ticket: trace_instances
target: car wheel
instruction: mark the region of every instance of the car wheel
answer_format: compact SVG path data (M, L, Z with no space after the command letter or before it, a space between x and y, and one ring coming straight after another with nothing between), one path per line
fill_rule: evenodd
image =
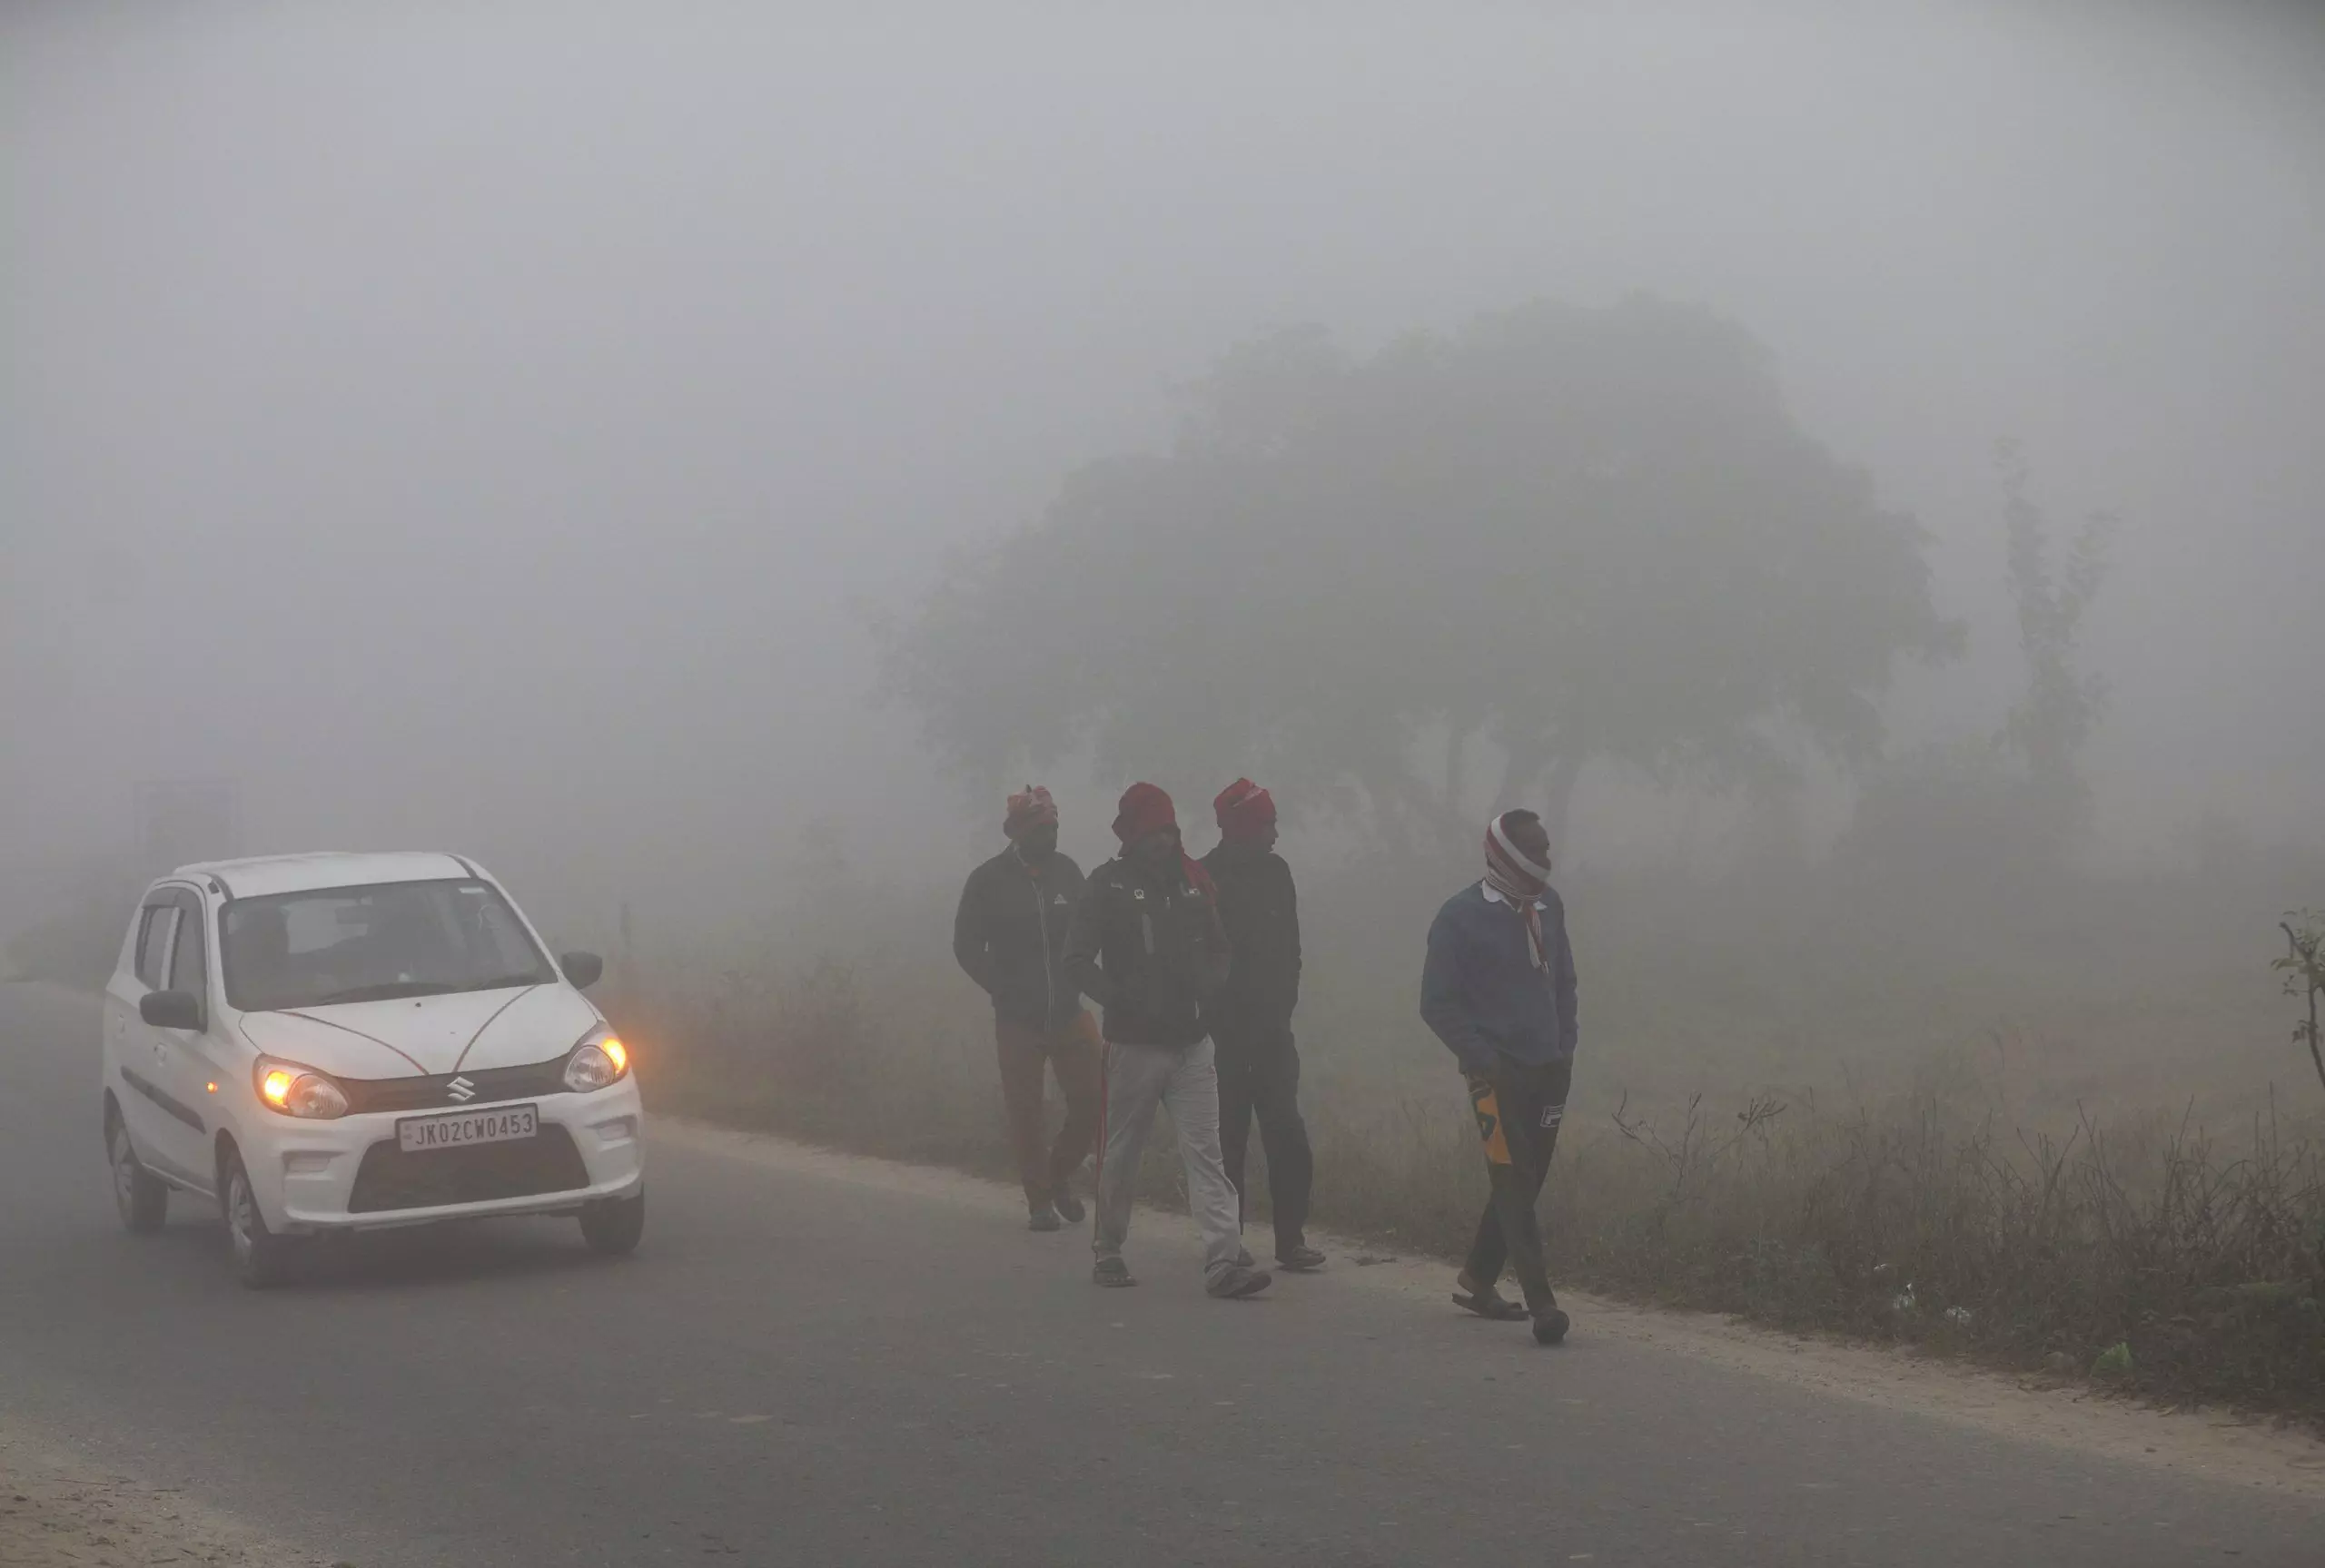
M645 1219L645 1195L641 1192L630 1198L598 1201L584 1207L579 1221L585 1239L591 1249L604 1256L623 1256L634 1250L641 1240Z
M252 1288L270 1288L288 1279L295 1247L290 1238L273 1234L267 1227L254 1196L249 1176L238 1154L229 1151L223 1158L223 1210L232 1263L240 1282Z
M107 1141L114 1196L122 1224L133 1233L150 1233L162 1228L167 1216L168 1187L139 1162L124 1124L116 1117L108 1119Z

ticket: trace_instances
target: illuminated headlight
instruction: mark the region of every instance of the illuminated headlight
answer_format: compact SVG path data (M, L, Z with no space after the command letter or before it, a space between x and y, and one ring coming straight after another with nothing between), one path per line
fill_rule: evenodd
M350 1106L344 1092L330 1078L297 1064L261 1058L252 1070L259 1098L269 1109L291 1117L313 1119L332 1119L347 1114Z
M622 1042L612 1034L599 1034L577 1047L569 1058L563 1076L566 1088L576 1092L589 1092L606 1088L620 1080L628 1070L628 1051Z

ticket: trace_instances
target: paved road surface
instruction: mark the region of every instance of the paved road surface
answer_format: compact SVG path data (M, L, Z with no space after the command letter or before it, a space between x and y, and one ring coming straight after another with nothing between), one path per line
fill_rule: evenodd
M1272 1299L1230 1305L1201 1297L1182 1218L1142 1216L1138 1291L1096 1291L1075 1237L1030 1237L1005 1217L847 1182L791 1176L684 1147L656 1151L648 1244L625 1264L587 1257L569 1223L526 1222L368 1243L302 1289L252 1295L227 1278L213 1221L184 1199L163 1235L132 1238L114 1227L97 1137L91 1007L17 986L0 995L0 1405L118 1465L366 1567L553 1563L1177 1564L2097 1564L2325 1563L2325 1509L2287 1497L2211 1486L1844 1401L1588 1334L1551 1353L1507 1330L1322 1277L1281 1282Z

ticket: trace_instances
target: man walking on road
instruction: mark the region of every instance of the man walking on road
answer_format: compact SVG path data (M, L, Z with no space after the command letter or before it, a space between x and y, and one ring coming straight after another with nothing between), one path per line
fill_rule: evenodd
M1123 794L1114 829L1123 852L1091 876L1065 947L1069 981L1103 1008L1103 1098L1093 1245L1093 1281L1104 1287L1134 1285L1123 1256L1143 1149L1158 1106L1168 1109L1176 1129L1192 1212L1204 1242L1206 1289L1215 1297L1244 1297L1267 1288L1271 1277L1251 1265L1241 1245L1234 1190L1227 1179L1219 1144L1219 1082L1202 1012L1225 979L1228 953L1210 877L1184 854L1171 798L1156 786L1140 783Z
M1465 1077L1489 1165L1492 1190L1453 1299L1488 1318L1531 1318L1535 1339L1547 1346L1562 1340L1569 1325L1548 1286L1536 1209L1564 1114L1578 1036L1576 972L1561 902L1549 884L1551 860L1548 833L1535 813L1512 810L1491 822L1486 840L1486 876L1443 904L1430 930L1422 985L1421 1016L1454 1056ZM1507 1263L1525 1294L1523 1307L1500 1297L1495 1286Z
M1099 1114L1099 1050L1095 1025L1067 975L1064 954L1067 933L1085 883L1078 864L1057 849L1059 815L1047 789L1031 785L1009 799L1004 830L1012 845L972 872L964 888L955 918L954 952L962 968L991 996L994 1004L999 1070L1005 1109L1033 1231L1054 1232L1085 1217L1086 1209L1070 1190L1070 1178L1093 1149ZM1044 1151L1044 1062L1054 1074L1066 1105L1066 1120L1054 1143Z
M1276 811L1270 792L1242 778L1216 797L1214 809L1222 841L1202 862L1217 888L1219 913L1232 955L1225 987L1207 1012L1216 1057L1224 1169L1237 1194L1242 1220L1250 1127L1255 1114L1266 1159L1277 1263L1290 1271L1309 1271L1322 1266L1326 1257L1305 1242L1304 1228L1312 1180L1312 1153L1297 1102L1300 1063L1290 1022L1298 1002L1301 960L1296 888L1289 867L1273 851L1277 839Z

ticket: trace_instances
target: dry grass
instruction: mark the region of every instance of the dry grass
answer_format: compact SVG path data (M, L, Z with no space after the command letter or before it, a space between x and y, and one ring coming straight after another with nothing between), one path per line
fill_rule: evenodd
M2014 1076L1989 1046L1985 1060L1942 1051L1889 1090L1834 1106L1809 1095L1663 1096L1571 1116L1545 1207L1558 1277L1618 1295L1964 1356L2000 1366L2085 1376L2118 1345L2106 1376L2164 1403L2220 1402L2325 1424L2325 1146L2314 1124L2263 1111L2215 1136L2182 1117L2074 1114L2052 1124L2014 1112L2004 1092ZM998 1091L982 1014L948 975L867 991L849 967L826 961L787 976L749 968L639 989L621 1011L646 1050L646 1080L658 1104L836 1147L1006 1177ZM1315 1220L1413 1253L1446 1256L1464 1243L1484 1198L1484 1177L1458 1080L1423 1053L1408 1072L1324 1071L1307 1098L1319 1168ZM1166 1144L1152 1150L1145 1187L1160 1201L1178 1192Z

